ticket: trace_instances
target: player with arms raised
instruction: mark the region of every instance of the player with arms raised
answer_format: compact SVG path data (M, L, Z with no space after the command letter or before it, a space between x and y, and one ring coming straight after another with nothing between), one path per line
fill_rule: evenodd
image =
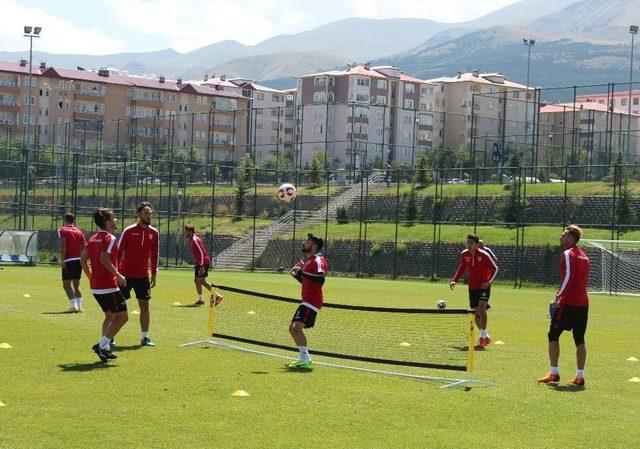
M302 300L292 319L289 329L291 335L300 352L300 359L287 366L291 368L298 368L307 369L311 368L312 363L307 346L307 340L303 330L314 327L317 314L323 305L323 297L322 286L324 285L327 268L326 259L321 252L324 241L320 238L309 234L300 247L307 257L305 261L300 261L289 273L302 284L301 294Z
M102 362L106 362L110 359L116 359L115 355L111 353L110 342L128 320L126 301L118 286L126 287L126 279L118 270L118 248L116 238L112 233L117 227L117 219L111 209L99 208L94 214L94 221L100 230L91 237L81 257L81 263L84 271L89 279L93 295L105 314L105 318L102 325L102 336L99 342L92 348Z

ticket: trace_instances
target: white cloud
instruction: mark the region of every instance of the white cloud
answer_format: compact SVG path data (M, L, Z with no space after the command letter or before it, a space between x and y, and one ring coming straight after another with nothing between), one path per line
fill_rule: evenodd
M82 28L62 19L55 17L39 8L31 8L20 5L17 0L2 0L2 7L3 17L8 18L0 28L0 42L2 42L2 50L13 51L28 49L28 41L23 36L23 25L41 26L43 28L40 39L34 40L34 50L61 53L71 52L76 53L103 54L123 51L124 46L119 40L106 36L99 29Z

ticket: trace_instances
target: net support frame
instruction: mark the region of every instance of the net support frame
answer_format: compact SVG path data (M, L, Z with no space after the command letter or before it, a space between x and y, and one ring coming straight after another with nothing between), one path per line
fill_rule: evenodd
M500 385L495 383L476 379L473 373L474 329L474 314L468 314L470 330L468 339L469 347L466 371L468 377L462 379L437 376L404 373L393 371L344 365L314 360L314 365L324 366L397 377L419 380L430 381L444 383L440 388L469 388L473 386L498 387ZM209 305L209 312L207 330L209 336L205 339L184 343L177 346L184 348L198 346L210 346L239 351L246 353L274 357L291 361L298 360L294 357L288 356L260 350L247 348L230 344L210 338L211 336L215 337L215 318L216 316L214 299L212 298Z
M601 264L598 275L600 282L600 289L593 289L589 286L588 294L592 295L615 295L640 297L640 286L635 286L637 292L629 291L625 291L619 280L621 276L621 257L617 251L621 250L620 246L624 249L630 245L634 245L640 250L640 241L634 240L587 239L581 239L580 242L587 245L591 249L600 251L601 255ZM610 266L604 266L605 257L609 258ZM630 251L635 248L629 248Z

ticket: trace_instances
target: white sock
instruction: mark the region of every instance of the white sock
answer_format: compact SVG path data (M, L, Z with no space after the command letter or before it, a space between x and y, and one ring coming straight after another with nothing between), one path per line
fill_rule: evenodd
M141 338L143 339L148 338L148 332L141 332Z
M576 372L576 377L584 377L584 369L580 370L579 368Z
M551 366L550 369L550 373L553 374L558 374L558 367L556 366Z
M480 333L482 338L487 338L489 336L487 330L485 329L480 329Z
M82 308L82 298L80 297L78 298L76 298L76 304L77 308Z
M306 346L298 346L298 348L300 352L300 360L304 362L306 362L310 360L310 356L308 350Z
M198 297L199 300L202 301L204 300L203 294L199 294Z
M99 342L99 345L100 349L106 350L110 350L110 338L107 337L103 335Z
M76 298L73 298L69 300L71 308L77 308L76 302Z

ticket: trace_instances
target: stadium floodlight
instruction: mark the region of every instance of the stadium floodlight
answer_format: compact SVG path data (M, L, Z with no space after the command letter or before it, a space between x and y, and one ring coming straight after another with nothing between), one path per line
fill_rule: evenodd
M38 26L34 27L34 33L35 35L39 35L42 29L42 27L36 27Z
M322 310L323 327L314 330L312 356L318 356L322 360L313 359L315 364L396 376L433 380L443 382L444 386L495 385L473 379L473 314L465 309L411 309L361 306L325 303ZM287 359L298 349L291 344L290 337L286 331L288 314L299 304L299 300L223 286L216 286L217 290L224 293L226 299L218 306L211 305L208 326L208 337L216 338L185 343L181 347L210 345ZM467 373L467 379L443 378L424 374L426 369L452 370Z
M24 33L26 34L30 34L32 31L32 27L30 26L24 26Z
M638 25L630 25L631 43L630 68L629 76L630 80L629 82L628 101L627 124L627 155L631 156L630 155L631 151L631 123L632 101L633 75L634 51L634 39L637 34L639 29Z

